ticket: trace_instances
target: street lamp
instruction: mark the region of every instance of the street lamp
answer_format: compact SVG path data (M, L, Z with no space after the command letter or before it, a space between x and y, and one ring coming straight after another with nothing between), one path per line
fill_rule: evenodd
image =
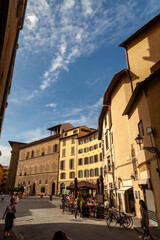
M143 142L143 137L139 136L141 135L139 133L135 139L136 143L140 146L140 150L146 150L152 153L155 153L158 157L159 153L158 151L157 148L152 146L153 147L143 147L145 146L141 147L141 146Z

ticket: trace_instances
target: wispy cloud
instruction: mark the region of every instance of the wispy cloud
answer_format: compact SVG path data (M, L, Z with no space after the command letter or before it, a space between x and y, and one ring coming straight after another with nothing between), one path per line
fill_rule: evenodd
M144 19L146 13L151 15L156 9L151 9L151 1L153 6L158 6L158 0L146 0L144 6L143 12L139 15L138 9L138 1L120 1L122 0L112 1L112 4L103 0L95 1L97 0L84 0L78 1L74 0L56 1L38 0L40 1L29 0L28 4L24 28L22 48L35 53L42 51L48 52L51 57L50 64L44 73L38 91L43 91L58 79L62 71L69 71L71 63L75 62L77 58L85 54L90 54L101 45L101 43L105 41L107 45L119 40L126 32L126 25L131 22L138 25L139 21ZM30 99L36 95L34 92L29 99ZM90 86L94 85L97 82L93 82ZM140 18L137 21L137 14ZM131 27L128 31L132 31Z
M94 80L94 78L92 81L88 81L88 79L85 83L90 87L91 87L98 83L100 81L104 79L106 77L104 76L100 77L99 77Z

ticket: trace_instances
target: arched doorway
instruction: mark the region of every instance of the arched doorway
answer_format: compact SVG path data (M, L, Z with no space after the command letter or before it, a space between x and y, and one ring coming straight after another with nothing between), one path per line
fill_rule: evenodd
M55 182L53 182L52 185L52 195L55 195Z
M60 192L61 194L65 194L65 185L66 184L62 183L60 185Z
M33 189L32 194L35 194L36 192L36 185L37 184L33 183Z

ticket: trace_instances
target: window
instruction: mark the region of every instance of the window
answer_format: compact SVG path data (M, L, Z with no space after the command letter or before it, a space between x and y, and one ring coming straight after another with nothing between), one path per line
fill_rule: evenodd
M102 144L100 143L99 143L99 147L100 149Z
M71 154L72 156L75 155L75 147L71 147Z
M94 157L94 161L95 163L98 162L98 155L95 155Z
M71 144L74 144L75 142L75 138L72 138L71 140Z
M27 152L26 157L27 160L29 157L29 152Z
M65 157L66 155L66 149L63 149L62 152L62 157Z
M28 181L28 185L30 185L30 181Z
M79 149L78 152L79 153L83 153L83 149Z
M67 136L67 133L65 133L64 136Z
M90 169L90 177L94 177L94 170L92 169Z
M78 176L79 178L83 178L83 171L81 170L79 171L78 172Z
M53 163L52 168L53 172L57 170L57 167L56 163Z
M61 173L60 176L61 179L65 179L66 178L65 174L66 175L65 173Z
M106 149L107 151L109 147L108 142L108 134L106 132L105 141L106 145Z
M50 154L50 144L48 147L48 154Z
M78 160L78 165L83 165L83 159L81 158L79 159Z
M35 175L37 172L37 166L35 166L34 169Z
M91 142L93 139L92 135L89 139Z
M70 172L70 178L75 178L75 172Z
M74 159L70 159L69 163L69 167L70 169L74 169Z
M94 135L94 139L97 139L97 135L98 134Z
M34 167L34 172L37 173L37 166Z
M88 139L84 139L84 143L88 143Z
M39 184L41 184L41 180L40 179Z
M87 157L85 158L84 159L84 163L85 165L89 163L88 161L88 157Z
M29 174L32 174L32 168L30 166L29 170Z
M90 133L91 131L90 130L82 129L81 130L81 131Z
M25 159L24 158L24 152L22 152L21 156L21 160Z
M46 172L49 172L49 164L47 162L46 168Z
M138 128L140 136L143 137L144 135L144 130L142 120L138 123Z
M89 177L89 170L84 170L84 177Z
M46 180L45 183L48 184L48 180Z
M24 168L24 176L28 175L27 174L27 170L28 169Z
M102 153L100 153L99 157L100 155L100 161L102 161Z
M74 134L78 133L78 130L74 130L73 133Z
M93 146L90 146L89 149L91 152L93 150Z
M63 140L63 146L66 146L66 140Z
M31 158L35 157L34 156L34 151L32 149L31 154Z
M79 140L79 145L83 144L83 141L81 140Z
M103 178L103 168L101 166L100 171L100 176L101 174Z
M39 156L39 150L37 148L36 152L36 156Z
M111 144L113 144L113 133L112 132L110 137L111 139Z
M43 171L43 165L41 165L40 168L40 173L44 172Z
M41 153L42 157L43 156L45 155L45 151L43 146Z
M94 147L94 149L98 149L98 144L95 144Z
M111 166L110 157L111 156L107 157L107 161L108 171L111 171Z
M90 164L94 163L93 162L93 156L91 156L90 159Z
M97 167L95 170L95 176L99 176L99 169Z
M65 160L62 160L60 163L60 168L61 170L65 170Z
M55 152L59 151L58 150L58 144L55 144Z
M88 148L84 148L84 152L88 152Z

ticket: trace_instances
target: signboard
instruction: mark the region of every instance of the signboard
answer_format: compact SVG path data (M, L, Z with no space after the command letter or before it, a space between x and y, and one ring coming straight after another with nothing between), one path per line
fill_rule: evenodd
M96 195L96 202L99 203L103 203L103 197L104 199L103 194L98 194L100 195Z

